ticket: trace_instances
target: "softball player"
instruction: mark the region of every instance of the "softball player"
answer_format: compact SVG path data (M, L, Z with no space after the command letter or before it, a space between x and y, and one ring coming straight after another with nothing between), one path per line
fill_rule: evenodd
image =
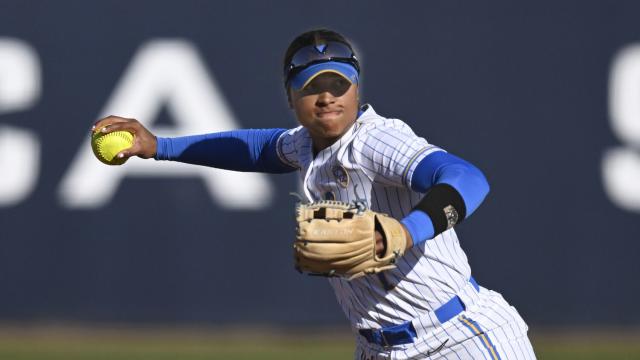
M527 326L514 307L510 306L499 293L481 287L471 275L471 270L453 227L473 213L490 190L485 178L476 167L419 137L401 120L383 117L369 105L360 105L358 90L360 66L350 44L342 35L329 30L314 30L300 35L290 45L285 55L284 81L289 103L301 125L293 129L251 129L175 138L157 138L135 120L113 117L102 119L94 126L106 132L126 130L136 134L134 146L120 153L120 157L136 156L189 163L239 171L281 173L298 171L308 201L330 200L363 202L373 211L386 213L401 221L409 237L407 249L394 269L348 281L341 278L330 278L330 282L356 336L356 359L536 359L527 335ZM378 253L384 251L384 239L379 239Z

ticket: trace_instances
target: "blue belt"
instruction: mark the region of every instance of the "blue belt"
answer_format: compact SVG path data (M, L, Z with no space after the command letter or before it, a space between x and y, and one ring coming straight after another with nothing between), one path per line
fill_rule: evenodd
M411 321L408 321L399 325L390 326L379 329L359 329L359 333L371 343L386 347L403 344L412 343L417 336L416 331ZM433 311L440 322L444 323L465 310L465 306L460 297L456 295L446 303ZM473 277L470 277L469 281L478 292L479 286Z

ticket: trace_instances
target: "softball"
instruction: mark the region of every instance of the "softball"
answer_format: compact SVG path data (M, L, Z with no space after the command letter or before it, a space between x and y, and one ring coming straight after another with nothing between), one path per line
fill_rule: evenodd
M122 159L117 158L117 154L133 145L134 135L127 131L117 131L110 133L102 133L99 129L92 134L91 144L94 155L102 162L108 165L122 165L127 161L127 157Z

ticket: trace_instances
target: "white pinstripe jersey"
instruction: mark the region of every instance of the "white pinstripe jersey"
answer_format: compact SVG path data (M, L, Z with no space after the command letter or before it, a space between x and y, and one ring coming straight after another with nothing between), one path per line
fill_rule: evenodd
M337 142L313 156L312 145L310 135L304 127L297 127L282 134L278 141L278 154L283 162L299 168L306 196L311 201L331 198L341 201L365 200L373 211L386 213L399 220L408 214L424 194L411 191L411 177L418 163L430 153L443 150L429 143L423 138L418 136L401 120L384 118L376 113L370 105L356 122ZM350 281L334 277L329 280L336 294L338 301L354 328L375 328L397 324L414 319L438 307L450 299L468 282L471 272L466 255L461 248L455 230L451 229L420 245L414 246L398 261L396 269L384 272L378 276L366 276Z

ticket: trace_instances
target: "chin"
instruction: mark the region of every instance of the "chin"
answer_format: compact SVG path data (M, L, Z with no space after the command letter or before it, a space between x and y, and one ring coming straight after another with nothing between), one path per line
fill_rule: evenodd
M342 137L347 131L349 127L347 127L339 131L333 131L329 133L327 133L326 137L332 139L336 140Z
M341 135L341 133L337 132L327 132L323 134L323 136L325 139L332 140L338 139Z

